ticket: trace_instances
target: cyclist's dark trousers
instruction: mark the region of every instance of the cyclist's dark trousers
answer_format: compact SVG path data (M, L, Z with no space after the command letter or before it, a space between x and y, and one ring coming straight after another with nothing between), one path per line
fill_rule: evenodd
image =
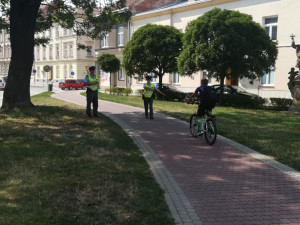
M153 99L152 97L150 98L144 98L144 104L145 112L145 116L148 117L148 106L149 104L150 114L150 118L153 118Z
M93 103L93 115L97 115L98 107L98 91L93 91L89 89L88 88L86 92L87 94L87 102L86 111L87 115L91 116L91 103Z
M205 106L207 105L203 103L200 103L198 106L197 116L200 117L204 116L205 114L205 109L209 107Z

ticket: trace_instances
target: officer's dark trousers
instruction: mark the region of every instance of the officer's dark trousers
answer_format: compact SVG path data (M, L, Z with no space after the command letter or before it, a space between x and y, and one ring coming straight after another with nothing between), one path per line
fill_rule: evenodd
M148 117L148 106L149 104L150 114L150 118L153 118L153 99L152 97L150 98L144 98L144 104L145 112L145 116Z
M86 92L87 94L87 102L86 111L87 115L91 116L91 103L93 103L93 115L97 115L98 107L98 89L97 91L93 91L89 89L88 88Z

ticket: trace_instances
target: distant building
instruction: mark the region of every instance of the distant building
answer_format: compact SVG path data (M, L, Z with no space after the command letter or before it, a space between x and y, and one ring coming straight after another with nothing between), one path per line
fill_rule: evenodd
M9 67L11 55L11 45L9 39L9 35L6 31L2 30L1 32L0 30L0 76L7 76L8 74Z
M300 44L300 28L299 30L300 18L299 10L300 8L300 1L290 0L262 0L258 1L248 0L189 0L181 3L137 14L132 17L130 28L130 35L140 27L149 23L173 26L184 33L186 27L189 22L197 18L215 7L223 9L228 9L235 10L252 15L254 21L258 22L266 31L274 41L278 41L278 48L279 52L277 61L270 73L264 75L260 81L256 80L252 86L247 78L234 81L230 80L225 81L228 84L235 84L245 88L248 91L258 94L263 97L277 97L290 98L290 93L287 86L289 69L295 66L296 59L295 50L291 46L291 40L290 36L292 33L296 36L295 40L296 44ZM206 77L207 73L204 71L200 71L191 78L178 76L178 74L165 75L163 78L163 83L172 83L180 89L184 91L193 91L200 83L201 78ZM132 83L132 88L137 89L141 88L141 81L135 80ZM217 83L212 78L211 84Z
M95 40L96 54L100 56L102 54L107 53L116 55L122 63L123 55L123 50L127 42L130 40L131 34L129 31L131 31L131 22L127 23L116 25L112 31L105 36L102 40ZM122 68L117 72L113 74L108 73L101 70L101 68L97 67L98 72L101 78L101 90L111 87L131 88L133 79L127 76L124 69ZM127 0L127 6L131 11L133 15L143 12L167 6L168 5L180 2L183 2L183 0L163 0L165 1L157 0Z
M74 33L72 29L66 29L56 24L52 28L45 32L41 34L36 34L36 36L42 36L50 38L50 42L45 46L40 45L35 47L34 52L35 58L33 68L36 72L35 74L32 74L32 79L37 82L49 80L58 81L64 79L83 79L87 73L87 68L92 65L95 65L96 58L95 55L95 50L94 41L89 38L85 37L79 37ZM89 51L83 50L77 50L78 44L83 44L90 47ZM50 72L46 73L43 69L46 64L51 67Z

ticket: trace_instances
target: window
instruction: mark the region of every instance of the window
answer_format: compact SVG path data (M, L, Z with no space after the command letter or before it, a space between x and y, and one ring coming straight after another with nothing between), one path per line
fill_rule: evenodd
M271 69L268 73L266 72L265 71L261 79L261 84L264 85L269 86L267 85L271 86L269 85L274 85L274 81L275 73L274 68L271 68Z
M103 37L102 41L102 45L101 45L104 49L104 47L108 47L108 39L109 35L107 34Z
M207 71L203 71L202 73L202 77L203 79L207 79L209 84L210 82L211 84L211 79L208 75L208 72Z
M67 58L68 56L68 46L65 42L64 47L64 58Z
M49 32L49 38L52 39L52 29L50 27Z
M59 49L59 45L56 45L56 59L59 59L60 54Z
M60 70L59 66L56 66L56 77L59 78L60 77L59 74L59 70Z
M73 45L71 42L69 45L69 56L72 57L73 57Z
M179 84L180 82L180 77L178 73L179 72L175 72L173 75L173 84Z
M49 47L49 59L52 59L53 57L53 47L51 44Z
M56 34L56 38L60 37L59 36L59 27L57 27L55 28Z
M125 80L123 70L124 69L120 69L118 72L118 79L121 80Z
M67 65L64 65L64 76L67 77L68 77L68 72Z
M64 31L64 36L67 36L68 34L68 29L63 29Z
M157 82L157 78L156 78L154 73L152 71L150 74L151 78L151 82L156 83Z
M273 40L277 40L277 31L278 17L276 16L277 17L272 17L264 18L264 28L267 34L269 34L270 38Z
M39 60L40 60L40 49L41 48L37 47L37 54L36 59Z
M92 46L87 46L87 56L92 56Z
M43 47L43 59L46 59L46 47Z
M124 42L124 36L123 27L118 27L117 30L117 34L118 32L117 37L117 42L118 46L123 46Z

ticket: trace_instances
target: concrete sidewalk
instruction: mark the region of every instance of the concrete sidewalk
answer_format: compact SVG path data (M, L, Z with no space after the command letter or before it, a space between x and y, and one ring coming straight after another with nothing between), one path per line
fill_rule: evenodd
M195 138L191 137L187 123L159 113L154 114L155 120L144 119L143 109L134 107L100 100L99 105L99 111L117 122L135 141L143 153L154 175L161 186L165 191L165 197L174 218L177 224L188 225L202 224L207 225L251 225L300 224L300 173L250 149L227 139L219 136L214 146L208 146L203 138ZM79 91L62 91L53 95L55 98L85 106L86 102L85 97L79 95Z

